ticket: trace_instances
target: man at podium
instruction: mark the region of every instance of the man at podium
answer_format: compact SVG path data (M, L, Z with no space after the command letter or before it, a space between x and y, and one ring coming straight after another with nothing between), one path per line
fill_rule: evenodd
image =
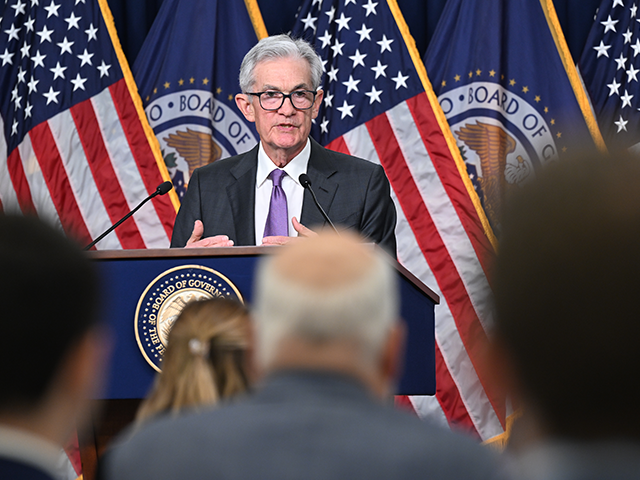
M242 93L236 95L236 103L245 117L255 123L260 139L258 146L246 153L213 163L194 171L176 219L171 243L172 247L196 247L273 244L286 244L292 237L315 235L313 229L334 223L344 228L357 231L367 240L378 244L395 257L396 245L394 232L396 221L395 207L390 196L390 186L382 167L362 159L325 149L309 137L312 120L317 117L323 98L323 91L319 88L323 69L321 59L306 41L283 34L262 39L244 58L239 77ZM319 204L314 204L314 192Z

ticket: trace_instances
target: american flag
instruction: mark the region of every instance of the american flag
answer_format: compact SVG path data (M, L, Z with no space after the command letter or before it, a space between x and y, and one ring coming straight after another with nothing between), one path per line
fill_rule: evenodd
M434 94L422 62L395 0L307 0L302 7L292 34L310 39L323 59L325 72L323 87L325 97L311 134L325 146L382 164L390 181L398 214L397 236L399 261L441 296L441 304L436 307L436 396L408 398L418 413L440 421L445 425L462 424L469 416L467 409L481 412L491 408L491 404L504 406L504 398L490 398L476 372L486 338L484 321L491 316L490 289L485 273L494 255L490 231L485 217L443 113ZM481 429L467 429L484 439L502 433L501 421L497 421ZM474 390L474 395L463 398L461 394Z
M0 8L0 114L0 209L12 213L34 214L55 224L82 243L88 243L133 208L168 177L157 147L155 153L149 139L155 141L143 113L133 80L119 45L112 19L105 0L7 0ZM156 199L97 245L102 249L168 247L178 198L173 194Z
M619 0L604 0L598 11L579 62L579 69L593 106L604 139L608 147L615 149L624 149L631 148L640 151L640 57L640 14L637 1Z

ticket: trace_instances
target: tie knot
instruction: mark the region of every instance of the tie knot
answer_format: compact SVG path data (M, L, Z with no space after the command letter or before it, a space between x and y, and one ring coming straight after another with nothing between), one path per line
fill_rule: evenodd
M272 181L274 186L281 186L281 183L282 179L286 174L287 173L283 170L279 169L275 169L270 173L269 177Z

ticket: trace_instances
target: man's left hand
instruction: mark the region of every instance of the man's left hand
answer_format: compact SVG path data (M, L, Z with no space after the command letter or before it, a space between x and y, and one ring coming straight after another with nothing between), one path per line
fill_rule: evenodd
M264 237L262 241L262 245L284 245L297 240L304 237L308 237L317 236L318 234L310 229L301 224L294 216L292 219L292 224L294 228L298 233L298 237L280 236L272 236Z

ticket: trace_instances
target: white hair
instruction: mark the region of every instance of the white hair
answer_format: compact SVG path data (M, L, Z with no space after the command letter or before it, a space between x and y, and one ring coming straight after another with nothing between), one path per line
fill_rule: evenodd
M317 90L320 86L323 70L322 62L312 45L302 39L293 39L288 35L282 34L264 38L255 45L245 56L241 65L239 76L239 82L242 93L250 92L255 82L254 71L256 65L262 61L277 58L294 58L306 60L310 68L311 80L313 90Z
M326 287L314 287L283 276L273 264L273 259L266 258L260 266L256 277L255 308L256 343L256 359L262 367L268 367L276 355L281 341L286 338L297 338L312 342L351 341L360 351L362 361L369 365L380 356L385 338L399 317L399 308L397 274L381 253L376 251L372 254L373 262L352 282Z

